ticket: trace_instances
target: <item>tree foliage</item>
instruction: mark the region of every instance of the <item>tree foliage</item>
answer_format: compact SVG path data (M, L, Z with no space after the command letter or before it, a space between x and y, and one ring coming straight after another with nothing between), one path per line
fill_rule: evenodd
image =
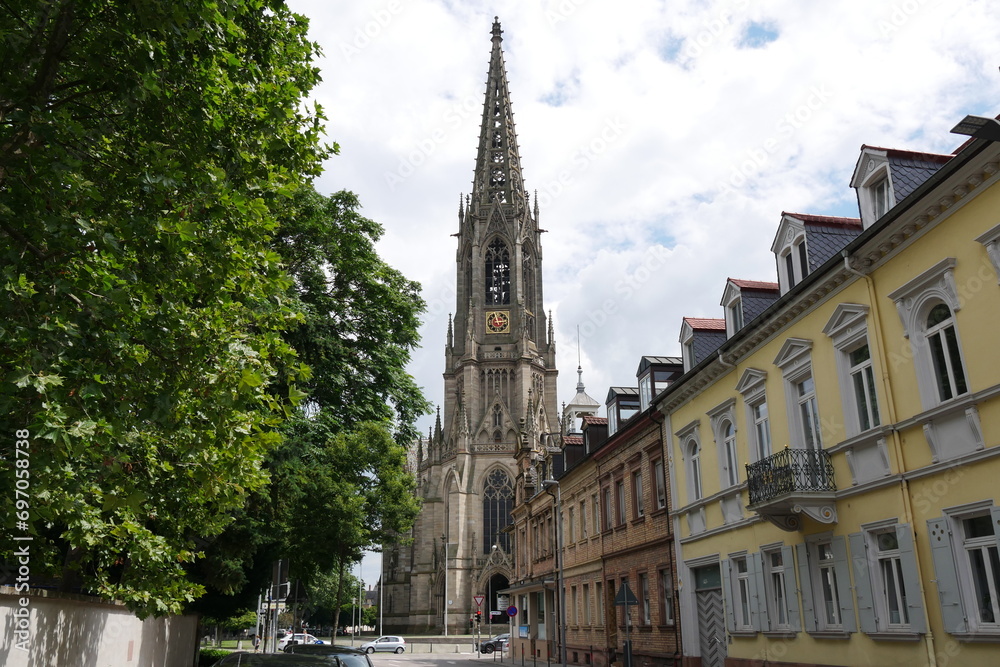
M303 21L277 0L148 1L12 0L0 4L0 283L5 295L0 301L0 417L7 433L30 430L32 569L124 601L141 614L175 612L203 590L184 570L198 552L197 538L216 535L267 477L261 463L279 439L275 429L286 415L289 396L273 392L276 385L295 398L307 376L281 332L302 319L287 297L291 286L274 243L277 215L300 183L317 173L325 151L319 144L319 114L305 112L302 102L318 79ZM9 448L0 462L5 488L14 486ZM10 515L2 527L7 534L16 525Z

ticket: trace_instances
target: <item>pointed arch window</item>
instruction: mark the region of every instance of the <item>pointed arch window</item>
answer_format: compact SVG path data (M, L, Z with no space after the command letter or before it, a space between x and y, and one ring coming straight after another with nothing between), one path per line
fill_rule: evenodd
M513 485L510 477L504 469L496 468L489 473L484 481L483 492L483 554L489 554L494 544L500 546L504 551L509 553L509 534L501 531L511 523L510 514L513 504Z
M508 305L510 301L510 255L506 244L496 237L487 248L485 266L486 289L485 300L487 305Z
M530 340L535 340L535 323L536 301L536 270L534 256L530 247L525 246L522 251L522 281L523 285L527 335Z

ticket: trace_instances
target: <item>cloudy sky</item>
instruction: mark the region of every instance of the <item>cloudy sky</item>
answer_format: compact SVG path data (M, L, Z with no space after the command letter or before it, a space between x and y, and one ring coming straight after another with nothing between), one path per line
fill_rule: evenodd
M857 199L848 182L863 144L949 154L964 140L948 132L965 114L996 115L1000 110L1000 14L989 1L877 0L863 2L587 0L464 2L453 0L289 0L293 9L311 18L311 37L322 45L322 84L314 96L327 113L327 134L341 149L317 184L322 193L346 188L358 193L366 214L386 228L379 252L393 266L422 284L428 308L411 371L434 404L441 404L447 314L453 311L458 197L470 191L484 96L493 16L499 16L504 32L503 47L527 189L539 191L546 306L553 314L560 373L559 404L574 395L578 336L587 392L602 403L610 385L633 386L640 355L679 355L678 337L682 316L722 317L720 302L727 277L776 281L771 244L782 211L857 217ZM374 583L378 575L366 569L365 580Z

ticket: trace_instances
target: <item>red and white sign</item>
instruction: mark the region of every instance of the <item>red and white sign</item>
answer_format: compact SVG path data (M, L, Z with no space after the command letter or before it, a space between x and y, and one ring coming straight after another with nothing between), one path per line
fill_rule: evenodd
M474 600L478 608L481 605L485 598L485 596L480 595L476 595L475 597L474 595Z

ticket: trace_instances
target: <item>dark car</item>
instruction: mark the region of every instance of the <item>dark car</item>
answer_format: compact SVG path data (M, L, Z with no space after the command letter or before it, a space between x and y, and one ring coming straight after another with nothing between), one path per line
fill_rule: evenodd
M215 663L213 667L327 667L338 665L338 658L332 656L314 655L299 655L279 653L275 654L269 654L234 652Z
M502 633L480 643L480 652L488 654L506 647L509 641L510 635L509 633Z
M331 663L336 662L342 667L373 667L372 662L365 651L352 647L324 644L292 644L285 647L284 652L299 655L326 656L330 658Z

